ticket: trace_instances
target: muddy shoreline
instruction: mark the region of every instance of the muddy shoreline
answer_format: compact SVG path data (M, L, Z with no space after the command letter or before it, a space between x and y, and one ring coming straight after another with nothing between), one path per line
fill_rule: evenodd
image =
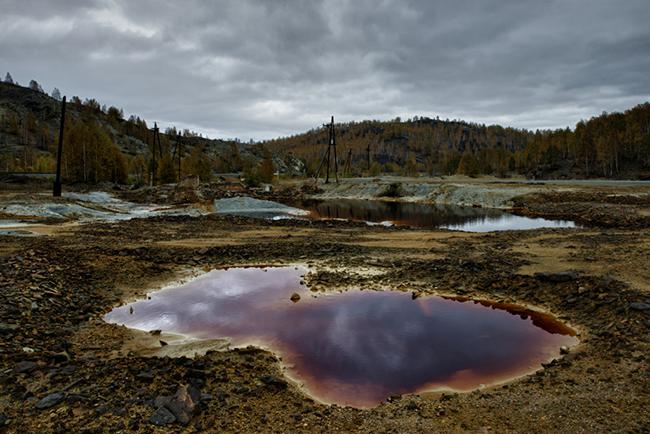
M165 216L120 222L71 225L39 238L0 236L0 286L4 302L0 307L0 429L9 432L183 432L224 431L507 432L647 432L650 428L649 404L650 304L650 234L646 199L612 199L610 193L588 191L579 197L551 191L551 197L527 196L516 205L525 213L563 213L575 220L588 219L598 227L581 229L544 229L480 234L381 227L342 222L265 221L226 216ZM436 393L396 397L368 411L320 404L307 397L283 377L280 361L272 354L255 348L227 350L220 341L203 346L196 357L175 357L173 340L104 323L100 318L114 306L167 283L189 269L202 270L235 265L281 265L299 262L313 266L310 283L316 290L331 291L348 287L369 289L388 288L420 294L440 294L538 306L579 330L581 344L534 374L497 387L462 394ZM191 390L193 405L187 419L160 425L165 397L178 396L180 390Z

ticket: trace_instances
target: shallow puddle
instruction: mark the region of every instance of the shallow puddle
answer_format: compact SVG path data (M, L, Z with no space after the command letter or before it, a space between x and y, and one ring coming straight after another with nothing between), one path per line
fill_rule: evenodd
M302 202L296 206L311 211L311 217L315 219L341 219L379 223L385 222L397 225L405 225L426 228L442 228L470 232L484 232L504 230L516 230L546 228L557 228L576 227L574 222L562 220L552 220L519 216L498 209L465 207L456 206L390 202L350 199L338 199L334 200L311 200Z
M151 298L116 308L105 316L105 321L143 330L160 330L188 335L200 339L229 337L234 346L257 345L275 352L281 356L291 378L301 383L309 394L323 402L360 407L374 406L392 395L439 389L466 391L511 379L535 371L543 363L558 355L560 347L575 345L578 341L571 330L549 316L536 314L519 307L433 297L412 298L410 293L386 291L352 291L327 294L310 292L300 281L307 269L299 267L276 267L272 268L237 268L214 270L179 287L167 288L151 294ZM295 292L301 297L297 302L289 300Z

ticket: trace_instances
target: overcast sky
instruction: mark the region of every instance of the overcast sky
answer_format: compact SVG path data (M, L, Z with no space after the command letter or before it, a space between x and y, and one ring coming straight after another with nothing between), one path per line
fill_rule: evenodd
M608 111L622 110L650 99L650 0L504 0L446 1L368 0L278 1L142 0L0 0L0 75L8 71L23 85L35 78L49 93L56 85L66 96L94 97L102 103L122 107L127 115L136 113L151 123L188 127L213 137L266 138L290 135L323 124L332 113L338 121L403 118L421 115L530 128L573 127L578 120Z

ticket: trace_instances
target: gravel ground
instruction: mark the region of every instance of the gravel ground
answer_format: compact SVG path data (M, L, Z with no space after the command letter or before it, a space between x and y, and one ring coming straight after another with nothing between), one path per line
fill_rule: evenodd
M650 242L644 199L607 199L591 192L581 197L528 197L518 204L522 212L541 214L561 211L576 220L588 218L599 228L549 229L478 234L379 227L343 222L266 221L224 216L167 216L110 223L57 227L47 236L25 238L0 235L0 289L4 303L0 307L0 428L7 432L350 432L650 432L650 272L647 265ZM328 291L349 288L382 288L426 294L456 295L531 305L551 313L580 331L580 345L534 374L500 385L468 393L431 393L393 397L375 408L366 410L323 405L307 397L297 385L283 378L281 361L272 354L255 348L227 350L221 342L208 342L201 348L175 343L171 337L138 332L102 322L100 317L115 306L195 271L225 266L306 263L313 269L307 281L315 290ZM641 216L617 221L617 214Z

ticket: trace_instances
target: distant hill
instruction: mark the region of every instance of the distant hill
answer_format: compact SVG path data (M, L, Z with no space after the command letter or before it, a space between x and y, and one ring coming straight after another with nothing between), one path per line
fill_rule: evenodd
M152 125L137 117L124 118L121 110L114 107L103 107L94 99L83 100L73 96L68 102L66 113L66 131L64 157L64 177L69 180L93 182L103 180L147 182L151 166L151 157L153 138ZM58 140L61 102L39 90L0 81L0 172L54 172L55 153ZM258 165L264 157L264 150L259 144L245 144L231 140L209 139L187 130L180 132L173 128L160 132L160 142L164 159L171 160L179 133L184 156L182 171L183 175L196 174L208 179L210 173L240 172L247 166ZM289 159L289 165L282 159L274 159L275 167L281 171L295 170L296 162ZM167 180L172 181L170 161L166 161ZM158 155L158 171L162 170L162 156Z
M488 174L503 176L510 174L522 174L532 178L577 178L594 177L637 178L650 176L650 104L644 103L622 113L606 114L578 123L574 129L531 131L494 125L488 126L473 123L417 117L407 120L353 122L336 124L337 146L340 166L345 166L351 150L351 174L391 172L410 174L426 172L433 175L446 175L456 173L471 175ZM268 141L263 144L277 154L293 154L305 160L311 172L316 169L327 147L328 133L327 128L319 128L297 135Z

